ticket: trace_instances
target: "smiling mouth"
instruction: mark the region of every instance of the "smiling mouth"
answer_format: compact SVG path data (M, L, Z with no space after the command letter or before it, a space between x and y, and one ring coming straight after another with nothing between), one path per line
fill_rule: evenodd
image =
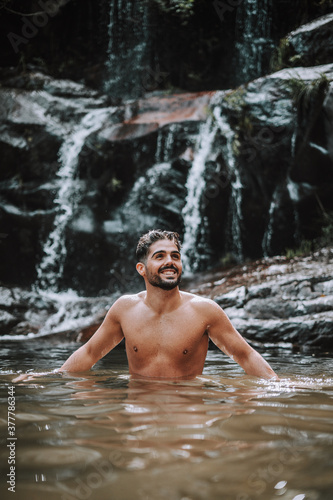
M172 276L172 277L178 274L178 273L175 269L171 268L166 268L168 269L162 269L160 272L160 274L162 274L166 276Z

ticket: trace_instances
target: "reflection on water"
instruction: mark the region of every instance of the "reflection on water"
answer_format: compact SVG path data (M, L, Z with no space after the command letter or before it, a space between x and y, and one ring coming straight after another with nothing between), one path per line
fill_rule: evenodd
M179 381L171 380L159 381L129 378L124 351L117 350L107 356L92 371L75 377L52 375L16 385L16 492L13 498L21 500L89 499L108 500L245 500L268 499L299 500L331 500L333 496L332 474L333 406L332 359L296 355L284 349L263 353L283 379L271 382L245 376L240 367L217 351L209 351L203 375L193 380ZM52 369L59 366L74 349L73 345L64 346L36 345L15 343L3 344L1 350L2 368L1 373L1 461L3 475L8 473L6 440L7 432L7 390L15 373L19 371Z

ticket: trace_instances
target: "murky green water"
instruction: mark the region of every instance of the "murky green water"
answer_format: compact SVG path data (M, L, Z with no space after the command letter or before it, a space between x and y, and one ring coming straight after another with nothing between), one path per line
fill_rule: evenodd
M332 359L293 354L289 349L272 349L263 354L283 379L278 382L268 382L245 376L241 368L218 351L209 351L203 376L191 381L160 381L136 380L129 377L124 351L118 350L111 353L90 372L76 377L54 375L15 385L15 495L2 483L3 498L19 500L64 500L68 499L129 500L237 500L273 499L294 500L331 500L333 496L333 397ZM58 346L30 341L1 343L1 458L2 480L9 471L8 425L7 421L8 391L15 373L32 369L44 370L59 367L76 345Z

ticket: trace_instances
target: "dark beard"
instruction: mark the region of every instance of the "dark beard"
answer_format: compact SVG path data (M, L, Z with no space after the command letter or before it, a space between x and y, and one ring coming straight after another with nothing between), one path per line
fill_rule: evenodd
M164 290L171 290L175 288L180 284L181 280L181 274L180 274L175 281L166 281L162 280L159 276L148 277L148 280L151 285L155 287L158 287Z

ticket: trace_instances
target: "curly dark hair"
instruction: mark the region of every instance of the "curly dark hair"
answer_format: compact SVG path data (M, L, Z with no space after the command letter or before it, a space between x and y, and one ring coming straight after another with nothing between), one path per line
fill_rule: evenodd
M138 262L146 262L149 251L150 246L157 241L167 239L174 242L180 252L181 246L179 233L175 232L158 229L153 229L141 236L138 242L136 250L136 255Z

